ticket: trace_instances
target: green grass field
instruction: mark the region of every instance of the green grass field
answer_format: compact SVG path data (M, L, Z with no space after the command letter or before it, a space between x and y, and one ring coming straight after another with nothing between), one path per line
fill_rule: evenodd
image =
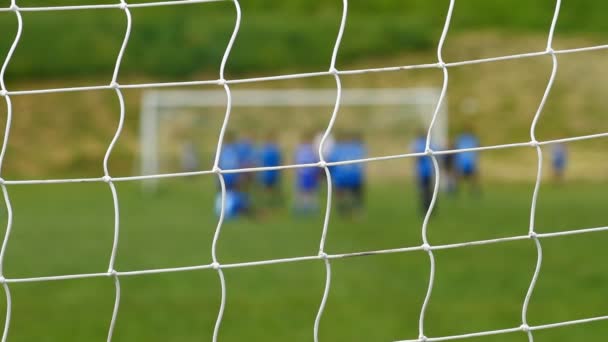
M106 272L113 236L112 200L107 184L9 186L14 212L14 225L5 260L5 275L9 278L100 272ZM425 335L438 336L520 326L521 308L536 263L536 250L531 239L494 244L436 251L436 280L425 322ZM429 273L429 259L423 251L331 260L332 280L328 303L320 327L321 341L387 341L417 337L418 314L426 291ZM121 271L207 264L211 262L210 248L217 221L212 212L214 177L162 181L159 193L152 197L141 192L139 183L119 183L121 229L116 268ZM224 270L227 287L226 309L219 336L221 341L310 341L325 280L325 267L319 260ZM115 341L191 341L210 340L220 301L219 278L213 270L121 277L122 295L115 335ZM13 304L9 341L105 341L114 300L113 279L102 278L11 284ZM534 325L608 314L605 297L608 275L605 264L608 232L542 239L544 261L528 314L529 324ZM527 234L532 184L485 184L482 197L475 197L464 191L456 197L440 195L437 212L429 223L429 240L434 245ZM409 178L369 186L366 214L356 221L333 214L330 222L326 250L330 254L420 245L421 216ZM219 238L218 256L222 264L317 254L322 225L322 214L306 219L295 219L284 210L273 214L226 222ZM605 226L605 183L583 183L556 185L548 181L541 187L536 224L538 233ZM608 334L608 323L600 322L535 332L535 341L598 341ZM523 333L477 338L470 341L528 341Z

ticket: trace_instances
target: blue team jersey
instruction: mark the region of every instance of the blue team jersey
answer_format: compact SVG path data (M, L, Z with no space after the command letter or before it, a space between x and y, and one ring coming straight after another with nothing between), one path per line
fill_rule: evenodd
M363 163L351 163L353 164L338 165L330 167L333 182L336 187L346 187L357 186L361 184L363 180L364 171L364 167ZM335 145L330 155L329 162L336 162L361 159L365 157L366 151L361 141L350 141L348 142L342 142Z
M467 152L455 153L455 163L457 168L462 171L467 172L471 172L475 170L478 160L478 152L472 151ZM465 133L460 136L457 140L455 146L458 149L463 149L474 148L479 147L479 143L477 138L473 135L469 133Z
M248 205L246 197L241 193L236 191L228 190L227 189L226 194L224 212L224 218L229 219L234 218L245 211ZM219 217L221 213L222 200L222 196L221 192L216 195L215 206L215 214Z
M319 178L318 179L319 171L318 167L308 167L304 168L296 168L296 186L298 190L307 191L315 190L318 186ZM301 144L296 148L295 162L298 164L318 163L318 153L315 152L312 144Z
M281 165L281 153L277 145L271 143L267 143L261 147L259 158L259 165L263 167L270 167L277 166ZM259 180L262 184L267 185L272 185L276 183L279 179L279 170L269 170L267 171L262 171L258 173Z
M420 156L416 158L415 170L417 175L419 179L427 179L433 176L434 172L434 168L431 156ZM424 153L426 149L426 137L419 137L414 140L412 148L412 153Z
M255 148L253 144L249 139L243 139L238 141L234 144L239 160L240 168L246 168L255 166Z
M219 167L223 170L238 169L240 166L239 157L236 149L234 144L224 144L222 148L219 160ZM239 177L239 173L224 173L223 176L226 188L229 190L234 189L238 185Z

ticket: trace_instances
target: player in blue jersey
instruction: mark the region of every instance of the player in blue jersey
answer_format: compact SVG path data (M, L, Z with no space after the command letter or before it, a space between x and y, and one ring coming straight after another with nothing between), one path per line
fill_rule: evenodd
M417 156L415 163L415 169L416 181L419 192L422 214L426 214L431 203L433 194L434 178L435 175L433 162L431 156ZM424 153L426 150L426 133L421 130L413 142L410 150L414 153Z
M229 217L235 217L247 212L249 208L247 197L242 190L241 175L238 173L223 173L223 177L226 190L226 205L225 214L230 214ZM223 170L232 170L240 168L240 162L238 153L234 142L234 138L232 132L227 132L225 136L220 154L218 166ZM216 198L216 214L219 215L221 202L221 192L219 192Z
M299 215L308 215L314 213L318 210L318 192L320 177L320 168L314 167L296 168L296 174L294 208L294 212ZM305 134L301 142L296 148L295 159L295 164L308 164L319 162L318 153L313 146L312 138L309 134Z
M552 148L552 166L554 178L557 182L561 182L563 179L565 171L567 160L567 153L565 145L561 143L555 143Z
M466 152L460 152L455 155L455 163L458 174L461 180L469 182L473 191L477 193L480 191L479 184L478 155L478 151L468 151ZM475 148L480 146L479 141L471 129L467 129L462 134L457 137L455 144L456 149L466 149Z
M240 167L245 168L254 167L256 163L255 152L255 148L253 140L248 135L244 134L234 143L234 145L239 157Z
M225 136L220 154L219 161L218 165L220 169L225 170L230 170L237 169L241 167L239 157L232 133L228 132ZM241 178L239 173L224 173L223 176L225 185L227 190L240 190L241 184Z
M338 165L330 167L333 185L336 192L336 197L338 209L342 214L353 214L357 211L362 209L364 196L364 163L348 163L350 164ZM337 141L330 155L329 162L337 162L362 159L366 156L366 150L360 134L352 132L345 135Z
M257 179L262 189L263 203L270 207L274 207L282 201L280 182L280 174L279 170L266 170L257 173ZM264 143L260 146L258 156L258 166L263 167L273 167L280 166L282 159L281 152L273 134L268 134Z
M234 143L234 147L238 156L239 164L239 168L249 168L256 167L256 151L254 143L252 137L247 133L242 133L238 139ZM241 191L247 194L250 192L252 183L254 176L253 172L244 172L239 175Z
M456 192L456 188L457 180L458 176L455 167L455 153L450 153L443 156L443 167L444 173L441 175L445 174L445 178L446 192L450 195L454 195ZM447 146L448 150L454 150L455 146L453 142L449 142Z

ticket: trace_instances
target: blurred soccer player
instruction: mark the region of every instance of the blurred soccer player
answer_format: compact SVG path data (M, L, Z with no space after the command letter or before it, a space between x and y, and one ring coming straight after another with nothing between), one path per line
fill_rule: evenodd
M219 163L219 167L223 170L232 170L240 168L240 164L239 157L236 146L234 140L234 136L231 132L227 132L225 135L220 154ZM224 173L223 175L225 186L227 190L239 190L240 186L240 173Z
M433 194L434 176L434 165L430 156L420 156L416 158L415 166L416 182L420 197L421 209L423 216L427 212L431 203ZM426 132L420 131L413 142L411 149L412 153L424 153L426 150Z
M324 159L327 160L329 159L332 151L335 144L335 139L334 139L332 134L329 134L323 143L323 150L321 151ZM318 151L320 147L321 141L323 137L325 132L320 132L315 136L314 141L314 147L315 151Z
M460 152L455 155L455 162L457 171L461 181L470 183L471 189L478 194L480 193L478 162L478 151L468 151L466 152ZM455 145L456 149L467 149L479 147L479 141L473 132L472 129L468 128L460 135L457 137Z
M294 205L294 212L299 215L309 215L317 212L318 208L318 193L320 174L320 169L317 167L296 168L296 177ZM319 161L318 152L314 148L311 135L305 133L301 142L296 148L295 163L302 164L316 163Z
M348 163L350 164L338 165L330 167L333 185L336 192L336 197L338 209L342 214L353 214L362 209L364 197L364 165L361 163ZM330 162L337 162L361 159L365 157L366 153L364 144L359 133L349 133L339 139L335 144L329 159Z
M223 177L226 190L226 202L225 213L226 217L235 217L248 211L248 197L242 192L241 175L238 173L223 173ZM219 160L219 167L223 170L231 170L238 169L240 166L239 158L234 141L234 137L231 132L227 132L223 142ZM215 212L219 217L221 205L221 188L216 197L216 201Z
M456 191L457 173L455 167L455 153L450 153L443 156L443 163L445 172L446 180L446 192L449 194L454 194ZM451 141L448 145L448 149L451 150L455 149L454 145Z
M552 166L554 178L557 182L562 182L564 177L565 170L567 161L567 153L565 145L561 143L555 143L552 148Z
M224 210L224 219L232 219L248 213L250 207L248 202L248 198L238 191L234 190L230 190L226 189L226 194ZM218 217L221 215L222 201L222 193L220 192L216 195L215 206L215 212Z
M244 132L234 143L234 147L238 157L239 168L251 168L256 166L256 155L254 143L250 135ZM240 187L242 192L249 192L251 183L254 176L252 172L245 172L239 175L240 181Z
M274 207L281 202L282 199L280 185L280 174L279 170L266 170L258 173L258 181L262 188L263 201L267 206ZM259 166L264 167L273 167L281 165L281 152L273 134L268 134L259 151Z

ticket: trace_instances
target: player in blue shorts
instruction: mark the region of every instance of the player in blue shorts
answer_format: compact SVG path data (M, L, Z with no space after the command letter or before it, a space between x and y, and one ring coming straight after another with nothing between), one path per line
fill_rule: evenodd
M318 193L320 174L320 169L317 167L296 168L294 212L299 215L309 215L318 211ZM302 142L296 147L295 160L295 164L306 164L315 163L319 162L318 153L314 148L311 136L307 134L303 136Z
M565 145L561 143L555 143L552 148L552 166L554 178L557 182L561 182L563 179L565 171L567 160L567 153Z
M461 180L469 182L473 191L476 193L480 193L479 183L478 156L478 151L468 151L466 152L462 152L456 153L454 158L456 169ZM471 129L468 129L456 138L455 149L464 149L475 148L480 146L478 138L474 134Z
M330 167L332 182L336 191L336 198L339 211L344 214L353 214L357 211L362 210L364 195L364 163L350 163L352 164L337 165ZM352 132L347 134L336 143L329 158L329 162L336 162L363 159L366 155L366 150L360 134Z
M419 192L422 214L426 214L431 203L433 194L434 178L434 165L430 156L421 156L416 157L415 168L416 181ZM411 149L412 153L424 153L426 149L426 134L421 130L413 142Z
M262 189L263 202L268 206L274 207L282 201L280 182L280 174L279 170L266 170L257 173L257 179ZM258 166L263 167L273 167L281 165L282 158L280 149L273 134L269 134L259 150L258 161Z
M244 214L248 213L249 207L248 199L241 192L234 190L230 190L226 189L226 194L224 212L224 219L233 219L238 217ZM222 195L220 191L216 196L215 207L215 214L219 217L221 213L222 199Z

